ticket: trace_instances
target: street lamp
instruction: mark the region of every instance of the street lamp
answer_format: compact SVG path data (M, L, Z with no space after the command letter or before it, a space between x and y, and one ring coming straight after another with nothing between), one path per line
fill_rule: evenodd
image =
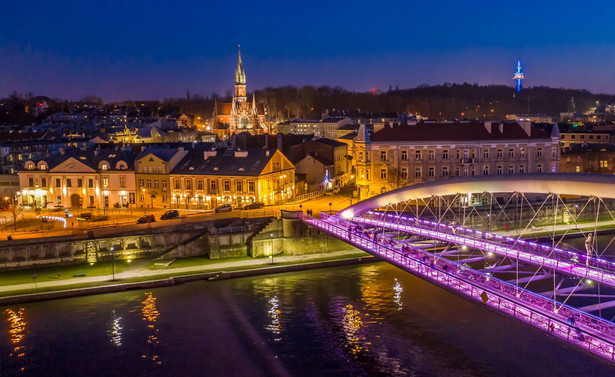
M273 248L274 244L273 241L274 233L272 233L274 232L270 233L271 239L271 251L270 256L271 264L273 264Z
M143 205L145 208L145 214L147 214L147 207L145 203L145 188L142 188L142 194L143 192L142 196L144 205Z
M111 249L112 257L112 281L115 281L115 274L114 263L115 259L114 255L114 248L112 245Z
M329 214L331 215L332 213L332 202L329 202L330 212Z

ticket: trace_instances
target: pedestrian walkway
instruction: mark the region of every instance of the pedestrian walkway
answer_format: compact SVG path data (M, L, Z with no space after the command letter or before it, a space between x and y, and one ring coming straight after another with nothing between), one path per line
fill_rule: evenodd
M272 259L268 258L259 258L255 259L234 261L223 261L201 265L176 268L170 268L151 270L146 268L145 264L136 267L124 272L116 273L115 277L118 282L128 279L150 277L152 281L158 276L164 276L173 275L178 276L199 273L223 271L228 269L243 268L249 269L249 267L258 268L272 265ZM295 263L299 264L312 262L323 258L330 259L343 259L361 252L355 249L349 249L347 250L324 253L289 256L273 256L273 264L278 265L284 263ZM88 285L99 282L107 282L111 281L111 274L99 276L88 276L55 281L37 282L36 287L39 289L59 288L77 285ZM27 283L25 284L5 285L0 287L0 292L16 292L24 290L32 290L34 287L34 283Z

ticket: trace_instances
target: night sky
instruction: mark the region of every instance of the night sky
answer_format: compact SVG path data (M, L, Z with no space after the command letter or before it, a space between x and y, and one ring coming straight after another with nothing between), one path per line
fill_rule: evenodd
M0 11L0 98L14 90L75 100L89 94L100 96L106 101L130 99L156 99L185 96L188 88L192 94L224 93L232 88L237 46L241 43L248 90L281 85L339 85L352 90L367 91L373 88L388 89L390 85L406 88L447 82L514 85L512 77L517 57L522 59L526 76L524 86L547 85L556 87L583 88L594 92L615 93L615 30L613 24L615 5L612 1L403 1L287 1L273 2L228 0L208 1L100 1L3 1Z

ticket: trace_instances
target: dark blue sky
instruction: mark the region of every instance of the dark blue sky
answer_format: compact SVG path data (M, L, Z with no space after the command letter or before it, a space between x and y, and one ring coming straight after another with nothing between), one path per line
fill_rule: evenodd
M512 76L518 56L523 60L527 86L542 85L587 89L596 92L615 93L615 33L612 20L615 4L610 1L423 1L282 1L278 2L244 1L100 1L38 1L4 2L0 14L0 98L14 90L77 100L87 94L97 95L108 101L127 99L151 99L185 96L187 90L201 94L222 93L232 88L237 44L241 44L249 91L256 88L289 84L338 85L357 91L398 86L404 88L447 82L471 82L513 85Z

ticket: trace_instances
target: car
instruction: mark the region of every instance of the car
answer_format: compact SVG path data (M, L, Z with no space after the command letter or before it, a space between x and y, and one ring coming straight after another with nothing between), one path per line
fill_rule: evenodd
M163 220L176 218L180 215L179 214L177 210L169 210L164 213L164 214L160 216L160 219Z
M215 208L214 212L216 213L225 212L231 212L232 210L232 206L229 204L225 204L227 205L218 206L220 207Z
M264 207L264 204L259 202L253 202L255 203L251 203L245 206L244 207L245 210L255 209L259 209Z
M154 215L150 215L146 214L142 216L137 220L137 224L154 222L156 221Z

